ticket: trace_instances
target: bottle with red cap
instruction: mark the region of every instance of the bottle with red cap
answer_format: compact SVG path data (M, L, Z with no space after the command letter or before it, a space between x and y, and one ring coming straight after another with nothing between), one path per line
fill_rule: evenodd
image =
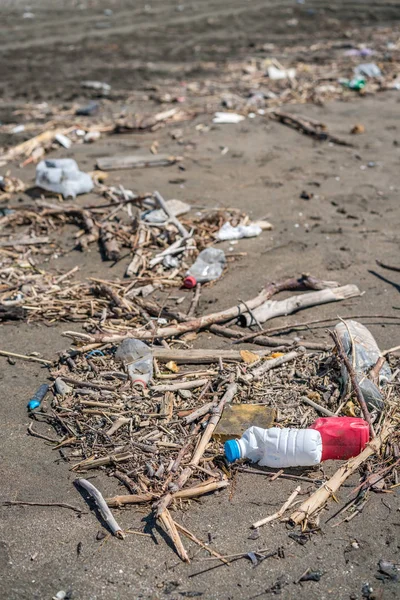
M187 288L191 288L195 287L197 283L206 283L218 279L221 275L226 264L225 251L211 247L210 247L200 252L195 262L187 272L184 281L184 286Z
M228 440L224 445L226 459L230 462L243 458L247 458L261 466L276 468L281 468L301 466L313 466L323 461L332 459L343 460L356 456L363 450L369 440L369 430L368 423L361 418L345 417L318 418L309 429L281 428L276 427L264 429L253 426L246 430L241 439L237 440Z

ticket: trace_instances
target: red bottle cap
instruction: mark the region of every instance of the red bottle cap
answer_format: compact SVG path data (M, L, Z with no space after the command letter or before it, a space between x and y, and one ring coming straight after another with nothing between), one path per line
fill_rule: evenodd
M197 283L196 279L194 276L188 275L190 276L185 277L183 284L185 288L186 288L190 289L195 287Z
M364 448L369 440L369 427L367 422L361 418L345 417L324 417L316 420L311 427L311 428L319 431L322 439L322 461L332 459L346 460L359 454Z

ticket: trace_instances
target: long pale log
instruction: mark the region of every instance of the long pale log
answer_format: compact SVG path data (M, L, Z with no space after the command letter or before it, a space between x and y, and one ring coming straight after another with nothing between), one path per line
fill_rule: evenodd
M382 445L387 439L394 428L394 424L386 422L380 434L375 437L358 456L352 458L339 468L333 476L320 488L307 499L300 506L290 517L291 522L298 524L312 517L317 511L323 507L328 500L340 487L353 472L364 462L371 456L379 451Z
M187 349L153 348L153 355L159 362L166 362L173 361L179 364L201 364L218 363L220 357L223 361L232 362L242 362L243 360L241 353L237 350L203 349ZM270 353L270 350L261 350L254 352L261 357Z
M215 323L221 323L233 319L238 318L249 310L253 310L281 291L299 290L304 288L315 289L319 288L321 282L310 276L305 275L299 278L292 278L278 282L269 283L255 298L248 300L245 304L239 303L229 309L203 316L199 318L177 324L179 325L160 328L154 331L132 330L128 332L119 334L105 333L100 333L91 335L78 332L65 331L62 335L78 340L84 341L90 343L111 343L121 341L130 337L143 340L156 338L163 339L206 328ZM322 282L326 285L328 282Z
M273 318L288 315L303 309L327 303L339 301L358 296L360 296L361 293L357 286L350 284L336 288L330 288L305 294L294 296L284 300L276 301L270 299L252 311L253 316L248 313L241 315L239 323L243 326L249 326L255 323L255 318L259 323L263 323Z

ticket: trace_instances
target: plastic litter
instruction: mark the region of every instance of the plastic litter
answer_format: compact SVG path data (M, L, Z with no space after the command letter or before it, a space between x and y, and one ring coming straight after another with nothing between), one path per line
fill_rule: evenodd
M176 199L173 199L166 201L167 208L168 208L173 216L177 217L190 211L192 207L186 203ZM148 211L142 214L142 219L147 222L152 223L163 223L169 219L168 215L161 209L154 210Z
M55 140L62 146L67 149L71 148L72 142L69 138L62 134L58 134L55 136Z
M116 359L121 361L124 365L127 371L129 378L133 384L139 384L146 388L153 375L153 359L151 350L143 341L133 338L125 339L118 348L115 354Z
M89 131L84 137L84 142L87 143L92 143L97 140L100 139L101 135L102 134L98 131Z
M40 407L40 406L42 402L49 390L49 385L47 384L42 384L27 404L27 410L32 411Z
M216 112L212 122L215 124L236 124L244 120L246 118L242 115L240 115L236 113L222 112Z
M191 288L195 287L197 283L204 283L218 279L221 275L225 266L226 262L225 254L222 250L211 247L201 251L195 262L188 271L184 280L184 286L187 288Z
M66 383L64 381L61 377L57 377L54 383L55 390L58 395L64 396L71 392L72 392L73 388Z
M89 192L93 189L93 181L89 175L80 171L76 161L72 159L55 159L53 160L43 160L37 165L36 174L36 185L48 191L60 194L65 198L75 198L77 195Z
M221 228L217 234L217 239L221 241L232 240L239 240L237 239L256 237L260 235L263 229L258 225L254 224L246 225L248 226L241 225L234 227L227 221Z
M366 47L358 49L354 48L350 49L346 51L345 51L344 55L347 56L363 57L367 57L372 55L376 52L370 48Z
M384 406L382 395L378 387L366 376L369 371L376 363L381 354L380 350L374 338L368 329L363 325L353 320L349 320L336 325L335 329L342 343L344 349L353 364L361 392L369 409L375 409L382 410ZM379 386L382 387L388 382L391 377L391 369L386 361L379 372ZM345 387L347 387L348 377L348 371L343 364L341 372ZM355 356L353 356L353 346Z
M111 86L108 84L104 82L92 80L88 80L86 81L82 81L80 86L87 89L91 89L97 91L101 94L103 95L107 95L111 90Z
M226 458L230 463L242 458L247 458L261 466L266 466L274 468L282 468L300 466L310 466L318 464L324 460L335 459L345 460L359 454L369 441L369 430L368 423L362 419L349 417L329 417L317 419L309 429L279 428L275 427L267 429L256 427L250 427L239 440L228 440L224 446Z
M86 105L78 108L75 113L78 116L92 116L96 114L98 112L99 108L99 104L97 102L91 101L93 102L90 102Z
M364 88L366 84L366 80L362 77L355 77L351 80L347 79L339 79L339 83L344 87L346 87L355 91L359 91L363 89Z
M365 77L372 78L381 77L382 73L379 67L374 63L366 63L358 65L354 69L354 73L356 77Z
M267 74L269 78L273 80L277 80L292 79L296 77L296 69L294 68L286 69L282 69L278 68L273 65L270 65L267 70Z
M11 133L15 134L23 132L25 129L25 125L23 124L19 124L21 125L16 125L11 131Z

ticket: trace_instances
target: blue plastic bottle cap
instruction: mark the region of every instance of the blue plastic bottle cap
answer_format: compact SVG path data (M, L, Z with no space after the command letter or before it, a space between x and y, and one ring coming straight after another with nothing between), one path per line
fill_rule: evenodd
M229 440L225 442L224 447L225 455L229 463L230 462L234 462L239 459L241 458L241 454L239 445L236 440Z
M37 400L33 400L29 401L27 406L28 410L32 410L31 411L39 407L40 406L40 402Z

